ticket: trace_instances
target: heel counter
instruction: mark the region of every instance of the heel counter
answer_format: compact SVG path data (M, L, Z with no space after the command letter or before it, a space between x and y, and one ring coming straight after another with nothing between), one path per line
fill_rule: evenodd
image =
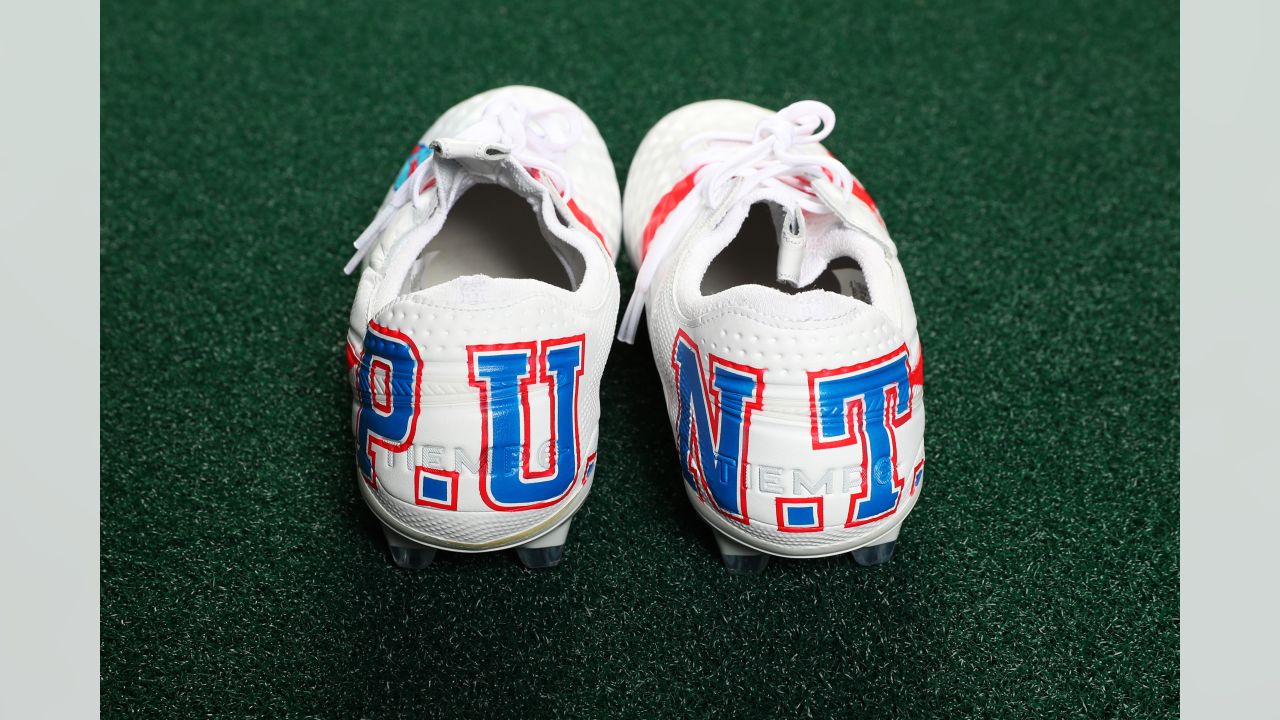
M686 488L702 515L736 538L780 554L812 555L839 552L895 525L915 502L923 475L923 407L919 348L912 349L896 334L870 332L865 319L824 327L783 328L739 315L706 321L695 329L677 331L672 348L668 388L673 427Z
M599 333L566 314L552 315L536 301L498 310L448 309L408 302L394 303L371 321L359 343L349 343L348 364L353 391L353 427L356 443L356 472L371 507L398 532L428 545L453 549L491 549L516 543L572 512L585 495L593 475L598 414L599 358L590 339Z

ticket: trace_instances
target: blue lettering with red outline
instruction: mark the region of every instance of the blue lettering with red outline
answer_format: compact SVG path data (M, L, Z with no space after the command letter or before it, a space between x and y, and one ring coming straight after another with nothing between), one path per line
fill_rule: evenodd
M490 508L505 511L536 509L554 504L568 495L577 479L580 451L578 396L586 359L584 335L537 342L468 346L469 383L479 389L482 420L482 442L479 473L481 497ZM529 397L530 384L547 384L550 395L550 459L547 469L536 471L531 468L531 417Z
M414 439L420 406L420 392L423 364L416 345L406 334L370 322L359 361L355 367L359 406L356 420L357 466L362 477L370 487L376 488L376 446L391 452L403 452L409 449Z
M683 477L702 499L710 498L713 507L727 517L743 524L749 524L746 506L747 484L746 474L752 413L762 406L765 385L764 371L710 355L711 378L705 383L698 346L682 329L673 343L671 365L676 373L679 410L676 433Z
M845 527L851 527L876 521L888 517L897 509L904 487L904 479L898 471L896 430L911 418L914 392L906 345L902 345L892 352L872 360L845 367L808 373L812 448L817 449L857 446L861 454L862 483L858 491L851 494Z

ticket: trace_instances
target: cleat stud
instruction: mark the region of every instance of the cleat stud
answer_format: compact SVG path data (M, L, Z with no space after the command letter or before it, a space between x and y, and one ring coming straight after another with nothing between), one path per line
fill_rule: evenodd
M421 570L431 565L437 552L430 548L412 548L391 546L390 550L392 559L395 565L402 568L412 570Z
M752 549L728 537L717 530L712 531L719 548L725 567L731 574L744 575L759 575L764 571L769 562L769 556Z
M854 563L863 567L869 567L881 564L888 561L892 556L901 531L901 522L887 532L877 538L877 544L855 549L849 553Z
M557 546L538 548L517 547L517 555L522 564L529 569L540 569L557 567L563 559L564 547L561 545Z
M737 575L760 575L766 568L769 562L769 556L762 554L753 556L747 555L732 555L724 554L722 559L728 572Z
M875 566L888 561L892 556L897 541L888 542L853 550L850 554L855 564L865 567Z
M528 569L540 569L556 567L564 558L564 548L572 520L569 518L549 532L523 545L516 548L517 555L521 563Z
M411 570L421 570L431 565L436 554L436 549L411 540L384 526L384 530L393 563L398 567Z

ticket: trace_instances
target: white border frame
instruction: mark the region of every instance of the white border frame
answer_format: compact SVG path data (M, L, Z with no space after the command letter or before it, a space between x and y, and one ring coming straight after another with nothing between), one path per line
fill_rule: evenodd
M1277 533L1280 522L1280 478L1269 452L1276 440L1280 355L1276 272L1280 271L1280 232L1275 223L1280 194L1280 97L1276 87L1280 58L1274 33L1280 25L1280 6L1261 0L1181 4L1181 258L1181 426L1181 697L1184 718L1256 718L1275 717L1274 676L1279 666L1274 649L1280 640L1280 580Z
M6 93L0 118L0 230L6 256L0 266L0 307L4 308L7 341L1 356L6 384L0 441L6 468L5 497L0 506L0 708L0 718L95 717L99 715L99 410L99 184L100 180L99 9L95 3L0 3L0 85ZM56 461L70 449L84 462L74 468Z

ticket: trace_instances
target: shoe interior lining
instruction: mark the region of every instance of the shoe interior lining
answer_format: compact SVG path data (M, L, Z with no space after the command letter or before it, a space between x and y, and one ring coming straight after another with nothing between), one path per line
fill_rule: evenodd
M521 195L501 185L481 184L467 190L451 209L440 232L427 245L414 263L406 281L405 292L412 292L438 285L463 276L480 275L496 278L535 279L563 289L575 290L585 270L585 260L579 251L543 227L540 216Z
M850 257L835 258L812 283L803 287L795 287L777 280L776 271L776 260L778 253L779 228L771 204L759 203L752 206L738 234L730 244L713 259L701 283L701 293L711 295L737 286L749 284L762 285L791 295L812 290L823 290L849 296L870 304L870 295L861 267Z

